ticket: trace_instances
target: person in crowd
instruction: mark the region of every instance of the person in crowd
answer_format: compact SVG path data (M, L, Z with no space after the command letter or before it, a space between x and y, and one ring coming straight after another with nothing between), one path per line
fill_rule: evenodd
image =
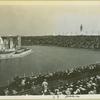
M33 80L31 87L31 93L32 95L36 94L36 87L34 82Z
M24 77L21 82L21 87L23 92L25 90L26 80Z
M16 95L18 92L17 91L13 89L12 92L13 95Z
M45 93L48 92L48 83L46 79L45 78L43 82L42 82L43 94L47 94Z
M78 85L77 88L73 93L76 94L81 94L81 91Z
M68 87L65 91L66 96L67 95L71 95L70 87L69 89Z
M4 92L6 96L9 95L10 92L8 88L7 87L4 91Z

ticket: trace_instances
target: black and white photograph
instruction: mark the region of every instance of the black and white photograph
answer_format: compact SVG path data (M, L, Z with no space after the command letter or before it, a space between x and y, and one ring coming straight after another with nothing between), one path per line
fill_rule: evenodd
M10 4L6 4L0 5L0 97L3 96L5 97L8 96L39 96L41 97L50 96L58 98L61 96L67 97L68 96L78 96L82 95L93 96L100 94L100 2L95 4L93 1L87 3L86 0L84 4L84 2L77 1L77 2L73 1L70 3L67 1L51 3L45 2L40 1L40 3L33 2L29 4L25 3L26 4L17 4L17 2Z

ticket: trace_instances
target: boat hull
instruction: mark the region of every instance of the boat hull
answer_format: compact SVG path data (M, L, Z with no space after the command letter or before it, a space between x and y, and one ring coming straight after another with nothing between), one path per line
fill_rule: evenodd
M29 55L32 51L32 49L28 49L28 50L18 53L13 52L9 54L0 54L0 59L9 59L22 57Z

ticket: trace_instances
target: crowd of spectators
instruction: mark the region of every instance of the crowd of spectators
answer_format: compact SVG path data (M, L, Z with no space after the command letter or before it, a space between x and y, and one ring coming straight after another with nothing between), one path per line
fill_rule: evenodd
M100 37L98 36L81 36L83 35L77 36L62 36L58 35L60 36L32 36L34 37L30 36L26 37L22 37L22 45L26 46L39 45L45 45L49 46L47 45L56 46L66 47L77 48L86 48L91 49L100 48L100 41L99 43Z
M36 73L29 76L16 76L12 82L7 86L3 87L0 88L0 95L68 95L75 94L73 95L80 94L100 94L100 64L92 64L90 65L82 66L69 69L68 69L65 71L63 71L49 72L45 74L39 73L36 74Z

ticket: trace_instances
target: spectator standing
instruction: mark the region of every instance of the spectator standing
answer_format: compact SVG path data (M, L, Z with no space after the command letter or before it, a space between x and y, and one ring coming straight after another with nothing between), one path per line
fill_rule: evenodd
M48 83L46 79L45 78L43 82L42 82L43 94L47 94L45 93L48 92Z

